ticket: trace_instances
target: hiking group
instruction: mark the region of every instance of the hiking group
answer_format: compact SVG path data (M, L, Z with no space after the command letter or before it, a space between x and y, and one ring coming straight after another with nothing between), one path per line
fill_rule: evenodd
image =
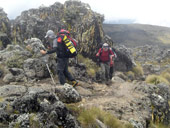
M60 84L63 85L65 84L68 79L68 82L72 84L73 88L74 87L78 85L78 82L76 81L68 70L69 58L75 57L77 54L76 48L77 44L76 40L70 37L70 35L69 31L62 29L57 33L59 34L55 35L54 31L50 30L48 30L45 36L46 39L48 44L48 50L40 50L41 54L45 55L46 54L51 54L56 52L57 56L57 72ZM107 43L104 43L96 55L97 56L100 63L101 68L102 72L102 77L106 84L109 84L113 71L113 63L114 65L113 58L115 56L114 52L113 52Z

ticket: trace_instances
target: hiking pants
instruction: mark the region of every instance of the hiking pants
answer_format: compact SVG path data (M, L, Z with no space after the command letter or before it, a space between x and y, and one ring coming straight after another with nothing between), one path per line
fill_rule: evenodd
M67 58L58 58L57 62L58 60L57 68L58 72L58 76L60 83L60 84L64 85L66 82L66 77L69 81L73 81L74 80L72 76L68 70L68 65L69 59Z
M109 74L111 80L113 76L114 71L115 73L115 69L114 65L110 67L110 73Z
M109 78L110 70L110 62L101 63L103 62L100 63L102 72L102 77L104 81L108 81L110 77Z

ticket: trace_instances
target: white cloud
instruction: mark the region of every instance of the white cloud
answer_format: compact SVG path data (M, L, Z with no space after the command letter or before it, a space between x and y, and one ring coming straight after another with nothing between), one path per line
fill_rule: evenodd
M170 27L170 19L169 15L170 9L170 1L168 0L101 0L81 0L82 2L89 3L92 9L93 10L100 13L105 15L105 19L108 20L130 19L135 19L136 21L134 22L138 23L149 24L155 25L168 26ZM19 15L20 15L21 11L30 9L31 8L37 8L41 5L43 4L47 6L51 5L56 2L58 1L54 0L0 0L0 6L3 8L10 18L14 18ZM65 0L58 0L59 2L64 3Z

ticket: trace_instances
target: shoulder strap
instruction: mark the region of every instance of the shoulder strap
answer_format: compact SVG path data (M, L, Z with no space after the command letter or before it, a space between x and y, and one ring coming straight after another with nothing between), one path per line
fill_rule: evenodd
M99 55L100 57L103 51L103 48L101 48Z

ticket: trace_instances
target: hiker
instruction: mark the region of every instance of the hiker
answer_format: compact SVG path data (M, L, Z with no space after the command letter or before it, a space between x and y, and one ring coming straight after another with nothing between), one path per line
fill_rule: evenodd
M115 69L114 62L117 57L117 54L116 54L114 49L112 47L111 49L114 55L114 57L111 57L110 60L110 70L109 75L111 80L113 76L113 74L115 71Z
M66 82L66 77L68 81L71 82L71 83L73 87L79 84L78 83L77 81L76 81L68 70L69 57L66 54L65 45L63 41L63 37L59 36L59 34L56 38L56 36L52 30L48 30L45 37L48 41L48 42L52 42L52 49L47 51L43 50L40 50L41 54L51 54L55 52L56 52L57 56L57 63L58 61L57 67L57 71L59 79L61 85L64 85Z
M109 61L115 56L111 49L107 43L104 43L102 46L102 48L100 48L96 55L97 58L98 56L98 60L100 63L101 68L102 72L102 75L103 81L107 84L111 83L110 82L110 75L109 77L110 71L110 63L112 66L113 62L114 61Z

